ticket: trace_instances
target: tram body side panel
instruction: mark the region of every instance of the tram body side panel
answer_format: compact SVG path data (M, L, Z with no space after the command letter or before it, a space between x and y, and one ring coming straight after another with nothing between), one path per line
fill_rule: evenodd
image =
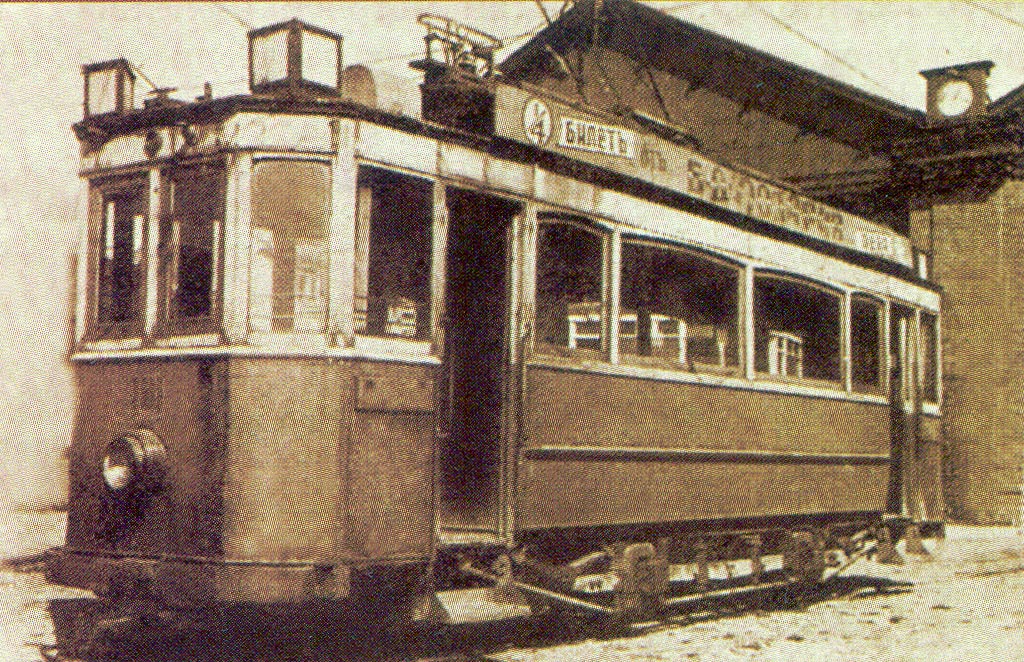
M306 360L231 359L230 435L224 484L225 517L224 548L228 556L322 563L361 561L422 560L430 556L433 540L433 416L432 367Z
M341 503L341 442L350 425L349 408L343 405L344 384L350 379L348 366L310 359L232 358L230 362L230 405L227 459L224 477L224 554L229 558L274 561L303 561L330 562L338 557L343 515Z
M435 517L434 494L434 366L363 362L353 365L354 386L347 391L353 396L352 428L345 475L347 519L345 555L358 559L425 561L433 554Z
M222 553L223 503L221 489L224 465L226 366L215 361L135 362L78 363L76 370L80 399L70 453L70 488L67 549L84 554L82 565L67 564L62 582L82 586L104 581L103 571L89 561L90 555L150 557L163 554L193 557L219 557ZM108 444L116 437L137 428L147 428L156 433L166 446L168 471L165 488L142 502L133 502L127 509L111 498L102 480L101 465Z
M882 405L564 371L532 365L527 372L526 443L518 473L519 524L525 529L884 510L889 479L889 409ZM751 461L741 458L681 459L667 454L630 455L629 449L703 450L877 456L869 462ZM628 450L605 455L572 450L597 448ZM555 447L555 453L536 453L540 447Z
M81 400L71 452L71 491L67 544L48 571L56 582L107 592L113 586L144 580L159 597L175 603L228 602L287 602L319 597L346 597L348 568L355 565L429 560L433 550L433 367L365 364L317 359L234 358L86 363L77 366ZM128 516L112 506L99 469L109 441L140 426L154 431L168 450L166 486ZM316 568L335 568L327 574Z
M320 563L385 560L420 560L430 558L433 543L432 448L432 367L286 359L233 359L231 365L231 428L225 486L225 551L230 557L312 561Z

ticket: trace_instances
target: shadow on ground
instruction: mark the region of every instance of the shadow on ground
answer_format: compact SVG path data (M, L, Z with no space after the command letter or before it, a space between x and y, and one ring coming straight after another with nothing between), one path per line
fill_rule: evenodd
M396 662L406 660L475 661L510 648L541 648L583 639L629 636L657 629L711 621L743 613L803 609L818 602L909 592L913 584L865 576L840 577L823 584L692 604L688 610L676 612L664 620L624 630L578 619L546 617L472 625L392 628L379 626L385 620L370 614L317 609L297 614L275 614L252 610L230 610L196 619L169 618L167 613L154 614L140 622L104 612L100 602L92 599L62 599L49 602L57 646L43 650L44 658L92 662L278 662L285 661L320 662ZM88 640L98 619L107 619L108 632Z

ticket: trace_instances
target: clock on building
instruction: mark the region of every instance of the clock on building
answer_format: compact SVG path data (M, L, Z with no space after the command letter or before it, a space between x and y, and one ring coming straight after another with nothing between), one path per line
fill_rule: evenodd
M988 104L987 85L988 76L993 64L990 60L922 71L921 75L927 79L926 116L930 124L936 124L957 119L984 114Z
M961 115L969 109L973 104L975 94L974 89L968 81L961 79L953 79L943 83L936 93L936 105L939 112L946 117L953 117Z

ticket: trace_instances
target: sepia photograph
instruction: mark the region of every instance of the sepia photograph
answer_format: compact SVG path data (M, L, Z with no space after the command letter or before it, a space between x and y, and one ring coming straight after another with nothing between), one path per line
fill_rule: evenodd
M1024 2L987 1L408 1L0 3L0 662L617 662L851 660L878 662L1016 659L1024 630L1024 43Z

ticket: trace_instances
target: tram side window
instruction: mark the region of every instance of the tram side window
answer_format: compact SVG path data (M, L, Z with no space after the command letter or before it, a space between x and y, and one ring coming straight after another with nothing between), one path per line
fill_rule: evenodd
M738 302L739 270L681 251L662 248L643 243L626 241L622 246L621 307L619 325L619 351L625 361L683 366L692 370L728 370L738 366Z
M922 397L924 401L937 403L939 398L939 387L938 336L938 321L936 315L922 311L920 318L922 354L922 372L923 384Z
M331 180L330 166L321 162L286 160L265 160L255 163L252 178L252 230L253 236L250 288L250 328L258 332L322 332L326 328Z
M756 278L754 287L755 365L758 371L775 377L819 380L837 382L842 381L841 340L841 300L839 296L816 287L786 278L762 275Z
M883 302L855 295L851 298L851 318L850 322L851 340L851 378L853 389L858 392L881 393L883 388L883 379L882 360L884 356L883 336Z
M433 190L431 182L417 178L371 167L361 167L359 174L359 193L357 218L354 299L354 324L356 332L368 335L417 339L428 339L430 334L430 283L432 246Z
M143 299L145 288L145 273L144 269L146 220L148 207L147 187L142 182L107 192L102 195L102 221L100 227L97 311L96 318L98 335L139 332L143 317Z
M543 354L567 356L597 355L602 350L604 327L602 316L602 281L603 243L601 235L574 224L559 222L541 222L537 244L536 289L536 352Z
M162 223L160 246L162 280L164 284L164 313L171 332L196 332L213 330L219 295L219 267L221 236L224 214L225 169L218 165L202 165L182 169L172 173L169 178L168 222Z

